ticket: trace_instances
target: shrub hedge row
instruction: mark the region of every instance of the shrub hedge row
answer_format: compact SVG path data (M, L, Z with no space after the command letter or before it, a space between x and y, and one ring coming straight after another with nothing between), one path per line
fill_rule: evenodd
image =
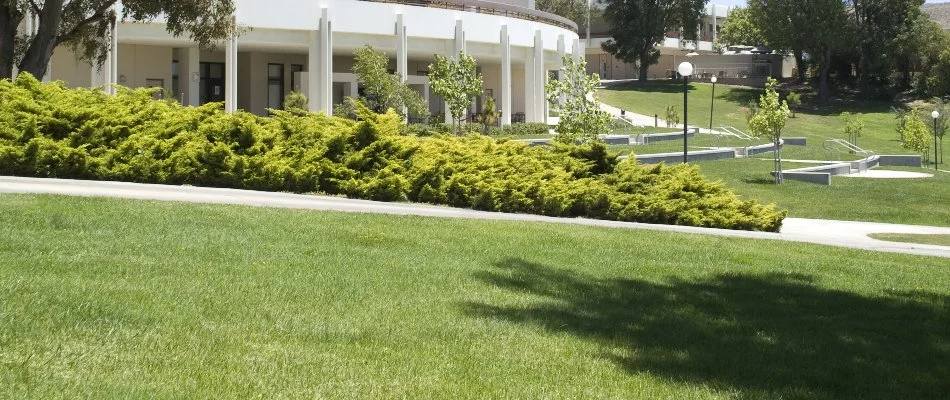
M777 231L785 214L768 205L742 200L718 182L711 182L702 177L695 166L638 165L632 161L618 162L603 145L532 147L513 141L499 141L482 135L419 137L405 134L405 127L396 113L377 115L366 109L359 110L360 122L321 114L277 111L269 118L242 112L223 114L219 103L185 108L172 101L152 100L149 90L123 90L114 97L93 89L67 89L58 83L43 84L26 75L14 81L0 81L0 174L230 187L275 191L320 192L373 200L425 202L484 210L755 230Z

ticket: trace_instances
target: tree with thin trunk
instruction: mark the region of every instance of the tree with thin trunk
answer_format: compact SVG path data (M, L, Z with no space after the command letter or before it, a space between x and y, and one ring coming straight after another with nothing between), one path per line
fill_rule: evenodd
M352 70L363 87L365 96L359 99L376 113L385 113L388 109L392 109L401 115L406 114L421 117L428 117L428 107L421 95L400 79L398 75L389 73L388 67L389 59L386 54L367 45L354 51L354 64Z
M27 72L38 77L45 75L49 61L55 49L64 46L71 48L79 58L100 67L105 61L111 40L111 29L118 20L137 21L149 21L161 16L165 18L167 31L175 36L187 35L202 48L213 48L216 41L228 37L237 31L232 16L235 9L233 0L126 0L121 2L121 14L115 12L118 0L0 0L0 78L12 78L14 66L21 72ZM35 19L36 23L32 32L22 32L18 29L28 18Z
M768 78L765 93L759 97L758 108L748 121L750 133L754 136L767 138L774 144L775 180L776 184L782 184L781 145L781 134L789 115L789 109L786 101L779 101L779 96L775 88L777 84L776 80L772 78Z
M570 55L565 55L562 60L563 64L561 79L549 81L546 86L547 97L548 101L554 104L558 104L559 122L555 129L559 135L555 139L564 143L572 143L578 139L587 142L596 141L599 134L605 134L609 132L610 115L599 109L598 103L592 98L595 88L599 85L600 81L596 74L586 74L586 61L580 59L577 63Z
M474 97L482 95L483 80L476 67L476 59L459 51L458 58L450 59L444 56L436 54L434 63L429 65L429 78L432 91L443 98L448 104L454 125L461 120L465 112L471 105Z

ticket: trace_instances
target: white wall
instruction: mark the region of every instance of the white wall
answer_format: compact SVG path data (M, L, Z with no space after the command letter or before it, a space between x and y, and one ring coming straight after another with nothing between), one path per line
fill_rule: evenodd
M71 49L61 46L55 49L50 61L51 61L49 72L52 80L60 80L65 82L66 86L71 88L82 87L90 87L92 84L92 65L83 61L79 61Z
M146 87L146 79L163 79L163 87L170 93L172 89L172 73L173 47L167 46L120 44L118 48L118 63L119 85L135 88Z

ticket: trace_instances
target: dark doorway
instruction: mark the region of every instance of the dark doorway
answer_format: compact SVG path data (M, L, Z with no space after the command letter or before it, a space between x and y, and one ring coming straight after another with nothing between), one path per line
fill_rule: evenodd
M200 93L199 104L204 104L210 102L219 102L224 101L225 97L225 63L201 62L199 64L200 75L199 92Z

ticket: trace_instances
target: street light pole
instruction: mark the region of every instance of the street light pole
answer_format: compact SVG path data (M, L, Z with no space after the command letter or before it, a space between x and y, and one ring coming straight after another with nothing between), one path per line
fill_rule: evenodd
M934 164L934 169L937 170L937 135L938 131L937 122L940 115L938 111L934 110L931 114L933 119L934 137L934 152L933 150L934 158L933 162Z
M713 76L711 79L712 85L711 107L710 110L710 123L709 125L710 133L712 133L713 121L714 99L715 99L715 85L717 81L717 77Z
M683 77L684 83L684 100L683 98L684 106L683 133L684 134L683 141L683 162L684 164L688 162L688 139L687 135L688 117L688 103L687 99L688 89L688 79L693 71L693 66L688 62L683 62L678 65L677 71Z

